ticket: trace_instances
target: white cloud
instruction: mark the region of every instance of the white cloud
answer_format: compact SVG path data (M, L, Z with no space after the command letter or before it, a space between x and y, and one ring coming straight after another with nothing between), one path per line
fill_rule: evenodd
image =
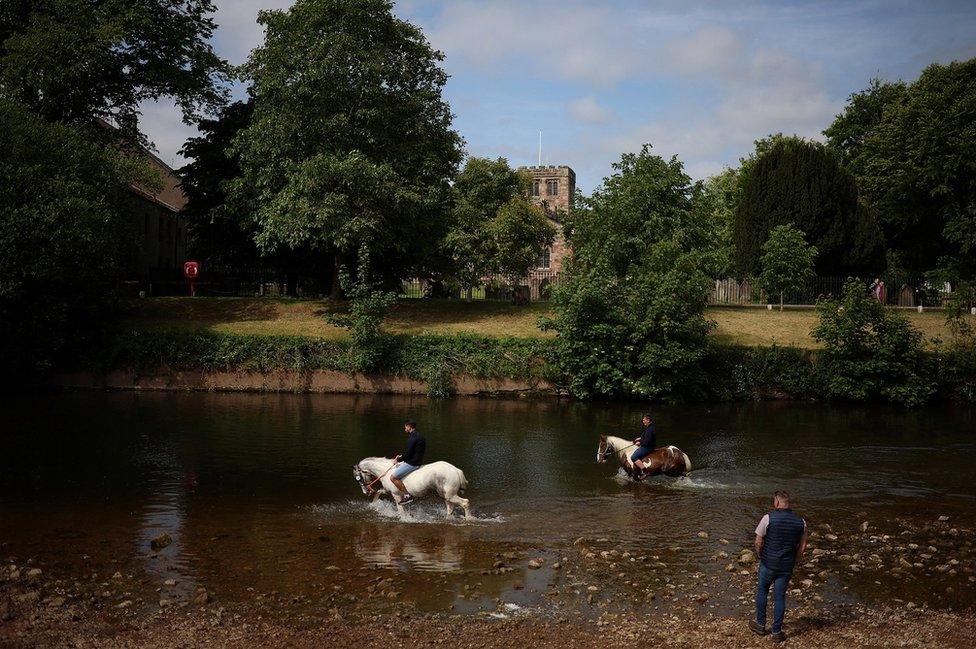
M600 124L608 122L613 116L613 111L605 106L600 105L593 96L586 96L570 102L568 109L571 117L578 122L593 124Z

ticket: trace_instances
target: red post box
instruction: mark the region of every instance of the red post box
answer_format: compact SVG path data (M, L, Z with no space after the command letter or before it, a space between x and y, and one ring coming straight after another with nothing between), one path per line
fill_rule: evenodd
M195 261L185 261L183 268L183 274L188 283L190 296L195 296L195 283L199 276L199 262Z

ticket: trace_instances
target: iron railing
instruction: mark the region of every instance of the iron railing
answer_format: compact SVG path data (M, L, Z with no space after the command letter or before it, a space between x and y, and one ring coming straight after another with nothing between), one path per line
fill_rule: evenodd
M942 307L950 297L953 289L949 284L933 282L922 277L911 277L901 281L895 286L885 286L884 301L888 306L915 307L919 306L932 307ZM708 304L717 306L732 305L755 305L780 304L780 295L768 295L758 288L756 280L728 278L721 280L715 280L708 299ZM852 279L863 285L866 291L870 290L875 278L871 277L833 276L817 276L810 279L802 290L785 293L782 301L787 305L814 305L819 299L840 296L846 283Z

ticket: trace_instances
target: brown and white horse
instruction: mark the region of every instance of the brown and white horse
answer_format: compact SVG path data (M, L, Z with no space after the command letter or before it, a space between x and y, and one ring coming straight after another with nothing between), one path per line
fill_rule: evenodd
M626 473L636 480L640 480L646 477L661 474L673 477L685 475L691 471L692 466L690 458L681 450L674 446L661 447L656 449L643 459L645 469L638 475L634 475L634 466L630 460L630 456L636 448L635 444L627 440L614 436L600 435L597 456L597 463L605 463L611 454L616 454L620 465Z

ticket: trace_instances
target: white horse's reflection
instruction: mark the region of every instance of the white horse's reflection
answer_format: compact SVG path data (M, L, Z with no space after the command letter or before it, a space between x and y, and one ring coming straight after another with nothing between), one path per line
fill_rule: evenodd
M460 570L462 565L462 545L456 529L441 530L432 538L429 529L419 532L407 527L399 527L394 535L389 535L389 528L379 530L371 527L361 531L359 542L354 545L357 557L366 563L381 567L401 569L410 567L420 570L439 572L450 572Z

